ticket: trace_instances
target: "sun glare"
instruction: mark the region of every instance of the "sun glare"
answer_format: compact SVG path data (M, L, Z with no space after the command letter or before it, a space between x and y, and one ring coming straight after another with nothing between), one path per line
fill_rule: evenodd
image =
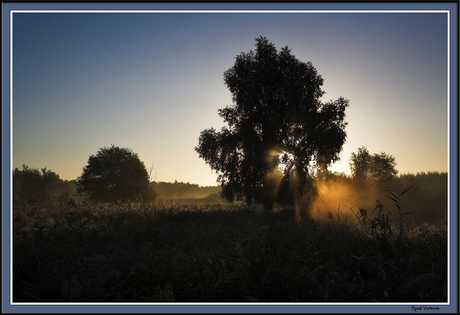
M293 163L294 159L294 155L291 153L284 151L280 153L279 156L280 163L278 164L278 168L284 173L288 166Z

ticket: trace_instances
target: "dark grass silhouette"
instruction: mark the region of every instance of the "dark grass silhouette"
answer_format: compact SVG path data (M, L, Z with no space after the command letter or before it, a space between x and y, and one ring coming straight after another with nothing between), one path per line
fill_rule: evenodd
M40 208L31 216L27 216L25 209L15 209L13 252L13 301L18 302L140 302L171 301L180 302L196 301L219 302L438 302L447 300L447 230L422 228L395 237L385 234L373 235L367 230L360 230L335 221L319 225L313 221L308 221L303 225L296 224L294 208L275 206L273 213L263 212L263 206L187 204L165 206L143 203L119 205L82 202L64 212L57 207Z

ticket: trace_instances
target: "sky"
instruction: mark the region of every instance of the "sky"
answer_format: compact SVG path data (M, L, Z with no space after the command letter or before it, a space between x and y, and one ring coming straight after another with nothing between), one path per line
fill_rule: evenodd
M395 157L399 173L438 171L446 172L448 168L448 102L447 13L298 13L13 13L13 118L13 168L22 168L23 164L39 169L44 167L58 174L63 180L72 180L81 175L90 155L95 155L100 148L113 145L134 150L149 171L153 164L152 180L170 182L188 182L206 186L216 185L217 176L194 151L201 131L212 127L218 130L225 125L217 110L232 104L231 94L223 82L223 72L233 66L237 55L254 50L257 36L265 36L279 49L288 46L300 61L312 63L324 80L324 102L343 96L351 102L346 111L347 137L339 160L329 170L350 174L349 157L362 146L366 146L371 154L385 152Z

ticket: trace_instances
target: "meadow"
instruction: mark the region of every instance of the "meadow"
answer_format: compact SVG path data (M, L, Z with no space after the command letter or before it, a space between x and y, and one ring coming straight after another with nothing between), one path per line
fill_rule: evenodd
M210 203L205 199L160 201L149 203L101 204L80 200L69 203L62 200L49 206L33 207L23 204L15 204L13 215L13 302L20 302L418 302L436 302L447 301L447 226L399 224L398 217L388 214L394 200L386 200L385 206L362 216L358 208L333 208L323 220L308 219L299 224L294 207L276 205L273 212L264 212L261 206L249 206L242 204Z

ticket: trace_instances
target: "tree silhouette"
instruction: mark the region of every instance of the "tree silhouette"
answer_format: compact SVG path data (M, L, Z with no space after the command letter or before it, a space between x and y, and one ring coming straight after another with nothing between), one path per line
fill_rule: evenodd
M351 171L354 181L358 184L372 183L375 184L381 183L382 181L394 178L398 172L395 168L396 164L394 157L384 152L377 154L371 155L366 147L363 146L358 149L357 153L352 152L350 159L350 165Z
M13 198L17 201L21 200L28 203L32 203L41 205L51 201L51 193L64 183L55 172L46 169L46 167L41 169L41 173L38 169L30 168L26 165L22 165L22 171L17 168L13 171Z
M278 172L280 163L284 164L282 177L284 181L296 182L297 190L303 191L314 168L326 168L331 163L337 161L346 137L345 128L345 108L349 105L349 101L341 97L335 101L321 103L320 98L325 94L322 90L323 80L309 61L305 63L296 59L287 46L278 53L274 45L264 37L258 37L256 41L256 50L238 55L233 67L224 72L224 80L232 94L233 104L219 110L219 115L228 124L218 132L213 128L202 131L199 138L199 144L195 149L211 168L218 173L218 180L221 184L223 196L230 200L245 200L249 205L253 202L262 202L267 210L272 209L280 183Z
M90 199L103 202L114 202L118 201L123 202L145 199L149 188L149 180L147 171L144 164L132 150L125 148L120 148L113 145L109 148L101 148L96 155L89 156L88 164L84 167L82 175L77 180L79 193L86 193Z

